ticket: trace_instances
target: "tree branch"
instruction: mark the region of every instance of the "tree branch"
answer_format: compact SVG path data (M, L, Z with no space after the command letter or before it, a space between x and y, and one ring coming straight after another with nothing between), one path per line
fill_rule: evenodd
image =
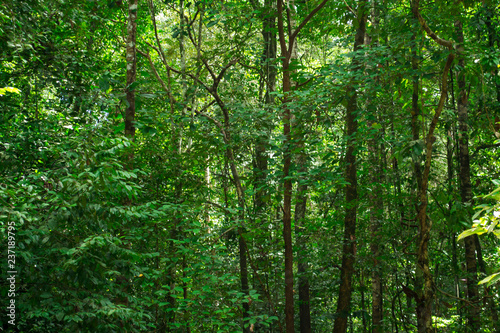
M195 113L208 119L212 121L220 130L223 135L225 144L229 144L229 141L225 130L224 127L221 122L212 117L211 116L199 111L195 110Z
M207 59L201 58L201 60L210 74L214 82L215 82L217 77L216 76L212 69L209 65L207 61L205 60Z
M475 151L471 156L471 159L473 159L477 153L481 150L486 149L500 147L500 143L496 143L498 144L484 144L477 147Z
M430 37L439 44L451 50L453 49L453 43L450 41L442 39L435 33L430 29L425 20L421 15L418 8L419 8L419 0L414 0L412 6L412 11L415 17L419 22L423 29L427 34Z
M323 0L316 8L311 11L295 30L290 37L289 43L290 45L290 51L292 46L296 37L300 31L309 21L318 11L322 9L322 7L329 1L327 0Z
M160 83L164 91L168 93L169 94L171 93L167 87L165 83L159 75L159 74L150 56L150 54L143 51L139 49L137 49L137 52L146 58L147 58L151 68L155 76Z
M285 38L283 19L283 0L277 0L277 5L278 29L278 33L282 57L285 57L285 59L289 59L289 51L287 48Z
M232 66L237 63L240 59L241 58L235 58L232 60L225 66L223 68L219 74L214 80L213 89L216 90L226 71Z

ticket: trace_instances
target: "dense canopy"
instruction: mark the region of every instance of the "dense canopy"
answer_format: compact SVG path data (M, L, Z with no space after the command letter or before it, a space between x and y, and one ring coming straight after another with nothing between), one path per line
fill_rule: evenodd
M241 332L299 333L321 332L500 332L500 244L500 2L496 0L469 1L389 0L29 0L3 0L0 7L0 268L0 330L8 332Z

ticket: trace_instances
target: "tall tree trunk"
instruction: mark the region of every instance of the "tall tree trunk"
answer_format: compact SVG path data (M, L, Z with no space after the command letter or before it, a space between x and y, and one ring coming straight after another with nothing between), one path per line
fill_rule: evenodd
M291 121L292 117L290 108L288 107L289 95L292 89L290 65L293 50L295 47L295 42L289 35L289 46L286 45L283 18L283 1L277 0L278 20L278 28L281 51L283 76L282 79L282 90L284 95L283 106L284 104L283 119L283 134L285 138L284 142L283 165L284 192L283 201L283 234L285 251L284 255L285 267L285 321L286 333L295 333L294 322L293 271L293 248L292 239L291 216L292 182L290 175L290 169L292 157L291 126Z
M291 215L292 180L290 178L290 168L292 159L291 124L292 116L291 111L288 105L292 88L290 64L295 48L296 39L300 31L317 12L325 5L328 0L324 0L308 14L302 22L294 30L290 25L288 28L289 33L288 38L285 38L285 29L283 15L284 13L282 0L277 0L278 33L281 52L283 77L282 76L283 106L283 132L284 136L283 169L284 188L283 205L283 235L285 246L285 313L286 333L295 333L294 322L293 276L293 249L292 238Z
M370 164L372 166L370 191L369 191L370 215L370 230L371 234L370 247L372 258L372 317L372 333L379 333L383 332L382 324L383 312L381 269L379 259L379 245L381 238L379 233L380 223L383 218L383 200L381 183L382 174L383 170L379 156L380 155L378 142L381 142L378 133L369 140L368 144Z
M276 65L274 62L277 56L276 21L276 14L273 8L273 0L265 0L265 13L263 19L263 27L262 34L264 42L264 48L262 56L263 69L263 76L265 83L264 103L267 105L272 105L275 99L272 94L276 89L277 70Z
M247 299L249 298L248 265L247 262L246 243L243 238L246 231L244 227L245 211L245 197L239 174L236 167L236 163L233 150L229 145L232 143L229 130L229 125L227 121L225 128L222 131L225 138L225 143L227 146L226 151L226 155L228 159L231 172L236 189L238 201L238 231L239 237L238 241L239 253L240 275L241 290ZM245 325L249 318L249 314L250 306L249 302L245 302L242 304L243 310L242 318L243 316L242 331L246 333L250 332L250 325L245 326ZM226 117L229 113L225 107L223 112Z
M371 277L372 301L372 333L382 333L383 306L382 291L381 270L379 259L380 254L379 249L379 245L381 238L379 233L380 225L384 215L384 203L382 193L383 189L381 185L384 179L384 170L382 156L383 150L380 144L381 140L381 131L373 128L374 120L378 121L379 113L377 106L372 104L372 97L370 96L367 108L369 111L367 125L372 132L368 140L369 162L372 168L370 179L370 189L368 194L370 215L370 248L372 259ZM379 22L377 0L371 0L371 11L373 30L377 32ZM368 47L371 45L377 47L378 45L378 36L371 36L367 35L365 39ZM377 84L380 84L380 78L376 77Z
M125 114L125 135L131 139L134 139L135 133L134 120L135 122L135 89L131 86L136 80L136 37L137 25L136 21L137 17L138 0L129 0L129 14L127 28L126 58L127 81L126 94L127 107ZM133 160L133 151L130 155L130 160Z
M412 95L412 108L411 115L412 139L415 143L420 141L420 129L419 116L421 116L421 110L419 106L419 76L416 74L413 76ZM422 187L422 173L420 156L416 156L413 162L414 175L417 187L417 193L416 198L417 202L416 209L418 215L418 202ZM412 34L412 61L411 59L412 69L417 74L418 68L417 47L417 43L415 34ZM414 285L415 290L421 290L423 286L423 273L417 264ZM408 303L411 304L411 298L408 298ZM418 250L418 243L417 248Z
M456 136L456 125L451 121L447 126L447 141L446 145L447 157L447 175L448 191L450 198L448 202L448 216L452 217L452 210L455 200L453 193L454 191L454 173L455 169L453 161L454 161L454 153L455 149L454 144ZM453 272L454 282L454 292L456 297L460 299L460 284L459 280L460 270L458 265L456 240L457 236L455 232L452 232L449 240L452 246L452 254L451 267ZM451 104L455 105L453 74L453 70L450 68L450 86L452 102ZM460 307L457 307L457 315L462 318Z
M276 89L277 68L275 63L277 47L276 30L276 14L273 8L273 0L265 0L262 17L262 27L263 47L260 78L261 83L259 93L260 101L264 109L271 110L274 106L274 95L272 94ZM268 156L267 152L270 134L267 119L262 119L257 126L262 134L256 138L254 163L254 188L256 191L254 197L254 215L259 223L255 224L255 228L264 228L265 223L268 218L267 205L265 199L269 192L267 189ZM263 273L263 278L258 278L257 290L262 295L268 294L266 282L269 278L269 262L262 252L261 259L256 262L259 270ZM261 310L269 309L268 313L272 313L271 308L273 308L269 299L261 304ZM255 332L267 331L266 328L256 323L254 328Z
M243 238L244 228L239 226L239 237L238 241L239 251L240 273L240 280L242 292L248 297L249 293L248 270L246 251L245 243ZM245 333L250 332L250 326L248 323L244 323L248 320L250 307L248 302L243 302L243 332ZM244 215L240 214L240 224L244 223L243 222ZM242 206L240 202L240 211Z
M412 104L411 117L412 139L415 143L420 139L420 135L419 116L421 116L421 111L419 105L419 77L417 73L413 77ZM414 172L416 180L417 187L417 191L420 192L422 185L422 173L420 161L418 158L414 160ZM416 41L416 37L413 33L412 38L412 58L411 62L413 71L418 71L417 45Z
M350 314L352 287L352 276L354 271L354 267L356 247L356 240L357 204L358 196L357 192L356 139L358 126L357 88L354 86L360 83L352 81L346 92L347 101L346 116L346 126L347 146L345 159L346 165L345 178L348 183L345 190L346 205L345 220L342 255L341 280L333 333L346 333L348 322L348 318ZM364 43L366 29L368 2L367 0L358 1L357 25L354 46L354 53L361 49ZM357 54L353 58L353 71L357 73L362 70L362 63Z
M459 175L460 183L460 191L462 204L467 212L466 217L470 218L470 205L472 205L472 187L470 177L469 144L468 146L468 108L467 91L465 79L464 39L462 23L459 19L455 23L455 31L457 35L457 40L459 44L456 49L458 57L458 64L460 69L457 74L458 92L457 104L458 116L458 125L459 159L460 171ZM476 251L475 246L474 236L465 237L465 253L467 276L467 298L473 303L477 302L478 296ZM477 332L480 328L479 308L476 306L469 306L467 311L468 326L467 330L471 332Z
M307 262L306 248L307 238L304 234L304 220L306 216L308 187L306 183L307 177L306 178L307 171L305 146L304 141L306 128L305 119L307 116L298 112L292 116L294 127L291 133L291 141L295 142L294 150L298 152L295 158L296 167L300 174L297 185L294 218L297 249L297 271L299 295L299 320L301 333L311 333L310 301L310 287L307 272L308 265ZM290 57L290 63L293 65L297 60L297 37L292 47ZM293 10L294 4L291 0L287 5L292 13L290 20L291 30L295 29L296 24Z
M283 169L284 186L283 207L283 234L285 246L285 311L286 333L294 333L293 276L293 248L292 241L291 218L292 179L290 179L291 153L291 112L285 103L285 108L283 117L284 121L284 127L283 132L285 139L285 143ZM283 76L282 81L283 87L283 91L286 97L291 90L291 80L288 61L283 60ZM288 98L285 97L285 102L288 102Z
M496 44L498 49L500 45L500 40L497 34L495 29L492 24L493 15L492 14L496 9L489 7L488 8L486 2L482 5L487 7L485 9L487 14L485 19L485 23L487 27L488 31L488 45L491 50L493 50ZM493 322L494 328L496 332L500 332L500 322L498 316L497 308L494 297L488 297L488 301L491 314L491 318ZM486 274L486 270L485 265L483 265L481 246L477 236L475 239L477 257L481 273ZM497 116L495 117L495 121L498 121L498 110L500 110L500 84L498 78L499 71L498 68L495 68L495 75L496 101L498 106L497 111ZM487 296L492 296L492 292L489 288L485 286L485 292L489 295ZM497 134L500 130L498 127L494 127L496 132L495 135L499 138Z
M232 144L229 125L229 113L222 102L220 105L225 117L224 129L221 127L227 148L226 149L226 155L228 159L231 172L236 189L238 201L238 225L239 223L238 230L239 237L238 241L239 251L240 277L241 289L246 298L249 298L248 268L246 250L247 252L245 241L243 238L246 231L244 227L243 228L245 217L245 194L241 183L241 179L237 170L236 163L233 150L230 145ZM242 331L246 333L250 332L250 325L245 326L246 322L249 318L250 303L245 301L242 305L243 309L243 318Z
M310 289L309 280L307 274L308 266L307 244L307 237L304 232L307 203L307 194L308 186L305 184L306 176L300 176L297 188L296 201L294 216L295 224L295 231L297 239L297 253L298 269L297 273L298 277L299 299L299 307L300 333L311 333L310 298ZM295 131L300 140L297 149L301 149L296 159L297 166L301 175L307 174L306 155L303 149L305 149L303 142L304 134L303 132L304 124L296 124L301 128Z
M439 38L427 25L419 11L419 0L414 0L412 4L412 12L419 22L423 30L437 43L449 49L449 54L442 75L440 99L434 115L428 129L425 139L425 143L426 151L424 169L422 175L421 188L419 192L419 196L417 220L419 228L417 255L417 269L421 270L423 274L423 288L416 291L417 309L417 324L419 333L430 333L433 331L432 324L432 302L434 295L434 285L430 265L428 249L431 227L431 222L427 216L428 194L427 195L429 177L431 166L433 144L436 140L434 133L438 123L440 115L443 109L447 94L448 74L454 59L453 44L449 41Z

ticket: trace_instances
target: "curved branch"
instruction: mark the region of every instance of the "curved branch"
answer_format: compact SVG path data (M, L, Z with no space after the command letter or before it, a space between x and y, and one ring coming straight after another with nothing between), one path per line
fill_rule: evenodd
M290 38L289 44L292 46L296 37L300 31L309 21L318 11L322 9L327 2L329 0L323 0L318 6L309 13L306 17L299 25L292 34Z
M419 8L419 0L414 0L413 4L412 5L412 11L415 17L419 22L423 29L427 34L430 37L437 43L449 49L453 49L453 44L451 41L445 40L441 38L435 33L430 29L425 20L421 15L418 8Z
M139 49L136 51L147 59L154 74L157 79L160 83L164 91L170 94L170 92L168 88L162 78L160 77L158 72L151 58L150 54Z

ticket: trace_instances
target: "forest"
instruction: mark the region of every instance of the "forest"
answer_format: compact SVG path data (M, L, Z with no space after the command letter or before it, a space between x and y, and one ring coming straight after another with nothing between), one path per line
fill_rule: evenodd
M500 332L500 21L500 0L0 0L0 332L298 333Z

